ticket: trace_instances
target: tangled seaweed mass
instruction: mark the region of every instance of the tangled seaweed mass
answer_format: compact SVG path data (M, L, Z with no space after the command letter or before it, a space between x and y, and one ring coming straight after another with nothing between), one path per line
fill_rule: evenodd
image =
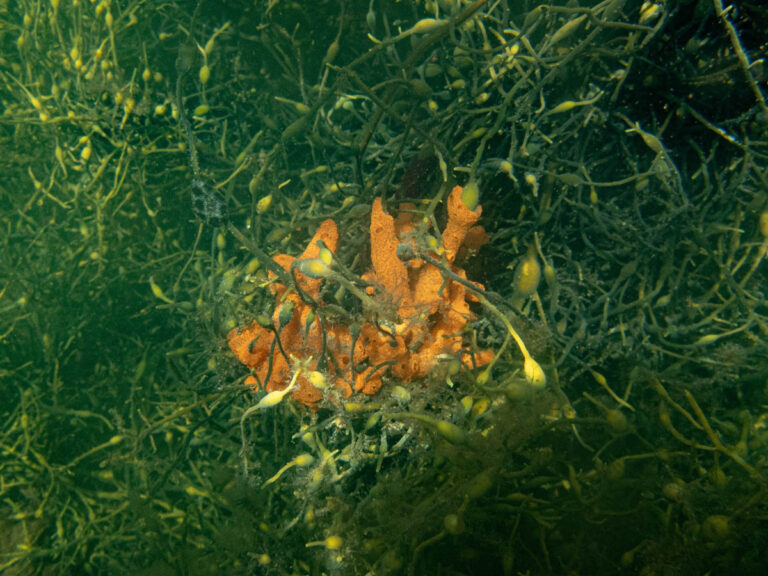
M0 0L0 575L9 576L62 574L284 576L476 576L765 574L768 558L768 126L765 2L708 0L397 0L205 0L154 2L138 0Z
M415 246L413 204L402 204L397 219L386 213L379 198L372 206L370 231L372 270L362 276L368 294L393 314L356 326L324 322L321 314L315 314L324 278L331 273L331 259L323 255L323 248L335 254L338 243L338 228L333 220L324 220L299 259L281 253L273 258L285 271L293 274L298 290L292 290L277 281L270 286L276 303L271 322L264 318L254 320L248 328L232 330L228 336L230 348L241 362L253 371L245 383L271 391L285 389L291 378L290 357L310 359L312 371L299 379L293 398L307 405L313 405L322 399L326 380L318 371L326 367L335 388L345 398L355 391L370 395L378 393L388 369L399 381L408 382L425 377L441 358L461 357L464 365L481 366L491 362L494 353L489 350L471 351L464 340L462 331L473 316L468 303L476 300L464 285L445 277L439 269L417 256L420 247ZM448 221L442 233L442 246L434 242L434 257L444 257L455 275L466 278L464 270L452 265L463 246L474 250L487 240L484 230L476 224L482 212L480 205L471 211L462 200L462 187L456 186L447 199ZM317 351L325 352L317 359Z

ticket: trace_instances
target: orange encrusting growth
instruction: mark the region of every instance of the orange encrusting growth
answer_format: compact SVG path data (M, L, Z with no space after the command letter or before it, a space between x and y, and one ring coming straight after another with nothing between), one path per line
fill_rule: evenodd
M274 338L276 331L285 354L302 359L313 358L308 369L316 371L323 349L327 356L324 365L330 378L343 397L351 396L353 390L374 395L382 386L382 378L387 372L404 383L425 377L443 355L461 357L464 364L478 366L486 365L494 357L491 349L470 353L463 341L462 332L472 317L467 300L474 300L464 286L443 276L438 268L417 257L405 262L398 257L397 246L410 243L414 227L410 212L402 211L397 220L385 212L380 199L373 202L370 230L372 270L362 276L369 286L366 292L385 308L397 311L394 323L383 318L376 324L369 322L362 324L352 352L353 339L349 326L325 322L321 327L322 303L318 301L323 278L310 278L295 269L293 273L299 288L317 304L319 313L312 319L312 306L283 284L273 283L271 288L277 302L270 329L254 321L248 328L232 330L228 336L230 347L238 359L253 371L245 383L265 386L267 392L285 388L290 381L291 367ZM442 234L443 246L437 249L451 266L468 236L472 237L472 248L477 248L487 237L481 227L475 225L481 214L481 207L471 210L461 201L461 187L456 186L448 197L448 222ZM318 258L319 252L318 241L322 241L332 253L336 251L339 231L333 221L327 220L322 223L299 260ZM323 391L313 386L306 378L300 377L298 387L293 393L294 399L311 406L323 398ZM295 258L280 253L273 259L290 274ZM288 300L295 307L290 320L281 327L279 317ZM466 279L462 269L452 265L452 272ZM323 345L323 327L325 332L325 349ZM413 208L404 204L400 209Z

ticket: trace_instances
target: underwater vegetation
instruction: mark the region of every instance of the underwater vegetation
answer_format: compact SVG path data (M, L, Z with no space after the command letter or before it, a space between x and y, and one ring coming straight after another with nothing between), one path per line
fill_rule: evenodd
M762 574L768 562L768 124L765 47L768 12L757 2L692 1L324 0L211 0L148 2L137 0L0 0L0 571L4 574L264 574L275 575Z

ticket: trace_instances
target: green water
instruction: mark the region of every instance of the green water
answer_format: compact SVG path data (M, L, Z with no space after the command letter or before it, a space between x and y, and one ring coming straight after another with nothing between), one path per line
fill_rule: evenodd
M493 2L214 0L194 2L0 0L0 574L264 574L275 575L762 574L768 533L768 117L765 63L760 59L768 16L758 2L743 2L722 14L719 1ZM412 314L391 284L369 278L378 258L371 255L370 208L378 197L390 214L413 218L391 258L413 278L438 270L432 296L447 303ZM246 367L230 351L227 339L260 317L270 387L282 389L293 375L312 373L319 400L309 408L289 395L268 397L245 380L264 366ZM442 244L449 190L476 184L488 243L478 249L446 254ZM270 260L278 253L299 257L326 218L338 225L338 247L314 294ZM382 383L377 394L344 393L327 383L343 371L331 350L346 338L377 338L401 349L396 361L351 355L348 371ZM276 285L286 286L304 312L303 329L324 334L322 346L281 348L291 316ZM433 356L429 371L405 379L397 364L417 357L433 337L459 347ZM453 335L434 336L451 313L458 314ZM271 371L288 365L286 379Z

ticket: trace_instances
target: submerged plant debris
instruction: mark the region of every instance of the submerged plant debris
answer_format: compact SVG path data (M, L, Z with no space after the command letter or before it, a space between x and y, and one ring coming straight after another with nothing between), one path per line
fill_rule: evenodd
M0 0L0 571L4 574L266 574L275 575L762 574L768 560L768 118L765 46L768 14L759 2L692 1L328 0L170 0Z

